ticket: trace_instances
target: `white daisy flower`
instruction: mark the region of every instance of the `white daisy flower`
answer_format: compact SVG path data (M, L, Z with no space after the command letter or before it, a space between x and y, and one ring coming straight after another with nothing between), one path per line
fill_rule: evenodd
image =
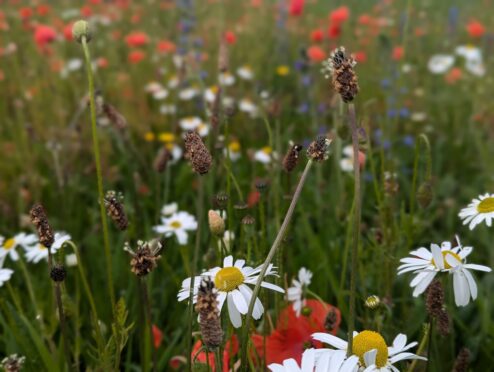
M194 216L188 213L183 211L179 211L168 217L163 216L161 219L162 224L153 227L153 230L158 233L163 234L168 237L174 235L175 235L180 245L186 245L188 240L188 235L187 231L195 231L197 228L197 222Z
M225 245L227 252L229 252L231 251L231 247L235 238L235 234L234 232L229 230L225 230L225 231L222 238L223 242ZM222 247L221 242L222 241L218 240L218 248L221 252Z
M287 288L287 297L288 301L293 302L293 309L299 318L302 309L306 302L304 295L305 288L310 285L312 276L312 272L303 267L298 271L298 280L292 278L292 287Z
M353 161L354 154L352 145L348 145L344 147L342 151L344 156L340 159L340 167L342 171L347 172L352 172L353 170Z
M224 155L225 157L229 155L230 161L235 162L240 159L241 155L241 149L240 142L236 140L232 140L228 145L228 146L229 147L224 149Z
M485 66L482 61L483 60L467 60L466 64L465 65L466 70L470 72L472 74L478 77L481 77L485 75L486 71Z
M275 363L268 365L268 368L273 372L312 372L316 364L316 349L306 349L302 355L301 366L300 368L297 362L292 358L284 360L283 364L279 364Z
M220 73L218 77L219 84L223 86L230 86L234 84L235 82L235 76L227 72L223 72L225 73Z
M473 200L467 207L462 209L459 214L460 219L462 219L464 225L469 224L469 229L473 230L476 226L484 221L488 227L492 227L492 221L494 218L494 194L486 193Z
M181 119L179 122L180 127L185 131L192 131L196 129L202 124L202 120L198 117L188 117Z
M171 152L172 158L172 159L167 163L171 165L175 164L182 158L183 154L183 149L178 145L174 143L170 143L166 145L169 151Z
M435 277L439 272L443 272L453 274L454 289L455 301L458 306L465 306L469 303L470 295L474 301L477 296L477 287L473 278L468 269L490 272L492 270L485 266L466 263L466 257L473 251L473 247L462 247L457 236L457 247L452 247L451 242L443 242L440 247L436 244L431 244L431 250L422 247L417 250L410 252L411 256L400 260L403 264L398 267L398 275L408 272L412 272L416 275L409 285L414 289L413 296L416 297L424 292Z
M216 86L212 86L208 88L207 88L204 93L204 99L209 103L213 103L215 102L218 91L218 87Z
M428 68L431 73L436 74L442 74L448 71L453 65L455 60L454 56L450 55L439 54L435 55L434 55L429 59L428 64Z
M241 315L247 314L249 305L253 292L247 285L255 285L258 279L262 266L255 268L244 266L246 261L241 259L234 261L232 256L228 256L224 258L223 267L216 267L194 278L193 301L195 303L197 299L197 294L202 278L209 277L213 280L218 291L218 308L220 312L226 300L230 320L235 328L241 327L242 323ZM182 288L178 294L178 301L182 301L189 298L191 283L191 278L186 278L182 284ZM259 298L256 298L252 316L256 320L261 318L264 308ZM284 290L278 286L268 282L262 281L261 287L284 293ZM275 267L270 263L265 276L276 275Z
M359 333L355 332L353 338L353 355L346 359L348 343L338 337L325 333L316 333L311 336L315 339L327 344L337 349L336 353L330 349L320 349L316 351L319 353L316 364L316 370L327 371L377 371L381 372L390 371L400 371L393 365L400 361L414 359L427 360L425 358L406 351L417 345L417 341L407 344L407 337L403 334L398 334L395 338L392 345L388 347L383 337L379 333L372 331L366 330ZM347 363L347 367L343 368L344 363ZM334 365L336 368L329 368Z
M7 256L14 261L18 261L19 256L16 250L19 246L20 247L27 249L35 245L38 241L37 235L33 234L20 233L9 239L5 240L5 238L0 235L0 258Z
M48 248L41 244L42 243L37 243L36 245L25 249L25 255L27 262L38 263L42 260L46 260L48 257ZM63 243L71 239L71 237L69 234L62 232L56 232L54 236L54 242L51 247L50 254L54 254L62 247Z
M164 88L162 88L154 92L153 93L153 98L156 100L162 100L169 96L169 91Z
M164 115L172 115L176 113L176 106L172 104L162 104L160 107L160 113Z
M482 60L482 50L479 48L472 45L461 45L455 48L455 53L460 56L464 57L467 60Z
M166 204L162 207L161 212L161 214L165 216L169 216L172 215L178 211L178 204L175 202L167 204Z
M254 75L253 71L251 67L247 65L246 65L239 67L236 71L239 77L244 80L252 80L254 76Z
M201 122L201 124L197 127L197 131L198 133L201 137L205 137L209 134L210 128L211 127L207 124L203 122Z
M228 108L233 109L235 105L235 101L233 97L228 96L224 96L222 100L222 103L224 108Z
M249 99L241 99L238 104L240 112L241 111L247 113L252 117L255 117L258 113L258 107Z
M269 164L276 156L271 147L267 146L266 146L261 149L255 152L254 156L254 160L255 160L264 164Z
M199 90L193 87L189 87L181 90L178 95L180 99L185 101L190 100L197 96L199 94Z
M1 262L5 259L0 258L0 287L2 287L4 283L8 282L10 279L14 271L10 269L1 267L3 266L3 262Z
M175 75L174 75L170 77L167 83L168 88L173 89L177 88L179 84L179 80L177 76Z

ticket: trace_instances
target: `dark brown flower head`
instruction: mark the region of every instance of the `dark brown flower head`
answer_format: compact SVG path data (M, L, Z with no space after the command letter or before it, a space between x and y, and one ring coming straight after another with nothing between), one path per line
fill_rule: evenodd
M145 276L155 269L157 265L156 261L160 259L161 257L159 253L163 245L157 240L153 240L149 242L137 241L137 250L132 250L129 243L125 243L124 250L128 252L132 256L130 264L132 272L139 277Z
M64 266L60 264L56 264L51 268L50 273L50 278L55 282L62 282L65 280L66 276L66 270Z
M336 312L334 308L331 308L328 312L326 316L324 325L325 329L329 332L333 332L335 328L338 324L338 317Z
M285 156L282 163L283 167L284 170L288 173L292 172L294 170L298 163L299 159L299 154L301 151L303 147L302 146L297 144L293 144L288 151Z
M331 142L327 137L323 135L319 135L309 146L307 152L308 157L316 161L322 161L327 159L329 155L329 149Z
M41 204L35 204L32 208L30 212L30 216L31 220L35 227L36 227L40 243L45 247L50 248L54 241L54 234L52 229L49 223L44 209Z
M127 121L125 117L113 106L110 104L105 102L102 106L102 111L103 115L107 118L114 127L120 130L124 130L127 126Z
M241 222L243 225L247 225L249 226L254 224L255 223L255 219L254 217L250 215L247 215L242 218Z
M0 365L5 371L6 372L20 372L22 369L23 365L25 361L25 357L21 356L18 356L17 354L13 354L4 358L2 361Z
M357 78L354 69L356 62L354 58L346 55L344 47L340 47L333 51L330 56L329 59L324 62L322 71L326 78L331 76L333 85L335 89L340 95L344 102L351 102L359 92L359 88Z
M162 146L164 147L161 147L156 156L153 163L153 166L156 172L161 173L165 170L167 165L169 161L173 159L173 157L171 153L166 146Z
M216 207L217 208L222 209L226 209L229 198L227 194L223 192L219 192L221 193L216 194L213 199L213 202Z
M105 196L104 200L104 204L108 215L113 221L118 228L122 231L126 230L128 226L128 220L122 203L123 197L122 193L117 194L115 191L108 191Z
M208 278L201 281L198 291L197 300L195 307L196 311L199 313L199 323L204 345L210 350L214 350L222 344L223 332L221 328L220 315L218 308L217 292L213 282L211 279Z
M469 361L471 353L470 352L468 348L463 347L458 354L453 367L452 372L467 372L469 368Z
M212 157L208 150L204 144L200 136L197 132L189 131L185 136L185 156L190 162L192 167L195 172L201 175L208 173L210 169L212 162Z
M437 328L440 334L444 336L449 334L450 330L450 318L445 308L444 303L444 291L440 281L438 280L434 280L427 289L426 294L426 308L428 313L430 317L434 318L436 321Z

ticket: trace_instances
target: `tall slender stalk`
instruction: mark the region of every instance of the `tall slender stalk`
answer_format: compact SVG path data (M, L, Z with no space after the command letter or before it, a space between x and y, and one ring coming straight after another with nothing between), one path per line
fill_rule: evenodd
M273 259L284 237L294 212L297 203L306 180L309 171L313 163L313 159L309 159L302 175L300 179L285 217L280 229L278 233L259 274L258 279L254 288L246 317L242 335L241 356L241 363L242 369L247 370L248 366L247 353L247 347L250 324L255 301L257 297L263 280L269 265Z
M358 130L354 104L348 104L349 122L351 133L353 149L354 187L354 195L353 228L352 232L353 236L352 240L350 282L350 296L348 334L348 355L352 355L353 339L353 333L355 329L356 283L358 260L357 262L360 234L361 212L361 182L360 175Z
M145 317L147 322L149 333L149 344L151 347L152 359L153 363L152 368L153 371L157 371L157 358L156 351L153 344L152 320L151 305L148 292L148 287L146 282L146 278L140 278L140 283L143 299L143 305L145 313ZM148 354L144 353L146 355Z
M191 372L193 363L192 358L192 325L194 317L194 308L193 303L195 279L201 236L201 223L204 207L204 182L202 176L198 176L198 185L197 216L198 228L197 226L195 245L193 255L191 273L191 280L189 296L188 317L187 347L188 357L188 368Z
M99 201L100 214L103 231L104 245L106 264L108 287L112 309L112 313L114 310L115 302L115 298L112 275L112 263L109 240L108 228L104 206L104 197L99 145L96 120L95 93L91 57L87 43L86 36L82 36L81 41L85 59L89 89L90 108L93 146L93 150L97 175L97 182Z

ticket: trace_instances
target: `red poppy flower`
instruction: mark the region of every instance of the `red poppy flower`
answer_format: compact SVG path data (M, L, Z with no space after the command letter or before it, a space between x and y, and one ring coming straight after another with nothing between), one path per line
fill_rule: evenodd
M318 46L312 46L307 49L307 55L310 60L310 61L318 63L323 61L326 57L326 54L322 48Z
M238 352L239 348L239 344L236 335L233 335L231 339L226 342L225 345L223 355L223 372L227 372L231 369L229 368L230 362L230 357L235 356ZM202 346L202 343L199 339L195 344L192 351L192 356L196 358L195 360L202 363L206 364L206 355L205 351L201 351L198 355L197 353ZM209 353L208 357L210 366L213 372L218 372L216 368L215 369L214 353Z
M321 343L317 341L312 340L311 335L316 332L326 332L324 325L327 314L332 309L336 315L336 320L332 334L336 334L341 320L340 310L328 304L324 304L317 300L310 299L306 301L306 307L311 310L310 314L297 317L293 309L292 305L287 306L280 314L276 328L270 335L266 337L266 364L277 363L281 363L286 359L293 358L300 364L302 354L305 349L309 347L321 347ZM264 349L263 344L263 336L259 335L253 335L252 340L261 358L262 358Z
M104 68L108 67L108 63L109 64L107 59L103 57L101 57L97 59L97 64L98 68Z
M91 16L93 12L91 8L87 4L80 9L80 11L81 15L86 18Z
M136 31L132 32L125 37L125 41L129 47L140 47L146 45L149 41L149 37L144 32Z
M475 20L473 20L468 23L467 28L466 26L467 31L471 37L478 38L482 37L485 33L485 27L479 22Z
M27 7L23 7L19 9L19 14L22 20L26 20L30 18L33 14L33 10L31 8Z
M43 4L41 4L37 6L37 11L38 15L43 16L47 15L50 11L51 9L49 5Z
M247 200L248 207L251 208L257 204L259 202L260 198L260 194L258 191L254 190L249 193Z
M152 327L153 339L154 346L157 350L161 344L163 338L163 334L161 330L155 325L153 323Z
M291 0L289 7L289 11L290 15L295 16L299 16L302 14L304 6L304 0Z
M55 40L56 36L56 32L52 27L44 25L38 25L35 29L34 34L34 38L37 45L41 48L45 47L48 44Z
M67 41L71 41L73 40L73 36L72 29L73 25L74 24L70 23L65 26L64 25L63 32L64 36Z
M329 38L332 39L338 38L341 34L341 28L339 25L335 24L330 24L328 28L328 32L327 33Z
M158 51L164 53L172 53L176 50L176 46L173 42L165 40L161 41L159 41L157 47Z
M333 24L340 24L346 21L349 17L350 13L349 8L345 6L342 6L332 11L329 16L330 22Z
M128 61L133 64L136 64L142 61L145 57L146 56L145 53L139 50L135 50L131 52L130 52L128 56Z
M459 80L461 79L463 74L461 69L457 67L453 67L445 76L445 81L450 84L454 84L455 83Z
M359 24L364 25L370 25L372 21L372 17L367 14L363 14L359 17L358 22Z
M367 61L367 56L365 52L363 51L358 51L353 54L353 55L355 59L358 63L363 63Z
M404 54L404 48L401 46L395 46L393 49L392 55L392 59L396 61L401 60Z
M319 42L323 41L324 37L324 35L323 30L319 29L318 29L312 31L310 37L312 42Z
M227 43L232 45L235 44L236 40L236 35L231 31L226 31L224 35L225 40Z
M185 367L186 363L187 365L187 360L185 357L181 356L175 356L170 359L169 365L173 370L177 370L183 366Z

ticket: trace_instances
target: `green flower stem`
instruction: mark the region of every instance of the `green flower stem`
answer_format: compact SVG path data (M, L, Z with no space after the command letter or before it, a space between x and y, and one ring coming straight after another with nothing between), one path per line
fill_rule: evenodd
M361 181L360 177L359 150L358 128L354 104L348 104L349 120L349 124L351 133L354 157L353 155L354 181L354 202L353 225L353 238L351 254L350 285L350 299L349 310L348 333L348 355L352 355L353 337L353 333L355 329L356 286L358 252L360 235L361 211Z
M309 159L295 191L292 200L281 227L263 265L253 292L246 317L242 335L241 354L241 363L242 369L247 370L248 366L247 352L247 348L250 325L254 305L260 289L261 283L263 280L269 265L273 259L284 237L293 214L310 169L313 163L313 159Z
M89 89L89 94L90 106L93 147L97 176L97 183L99 199L100 216L103 230L104 246L108 286L111 305L113 314L115 303L115 298L112 275L112 263L109 240L107 220L105 215L104 202L104 197L99 145L96 121L95 93L90 54L85 35L82 38L82 45L85 59Z
M140 281L141 290L143 298L143 302L142 306L144 307L145 317L147 321L148 328L149 334L149 341L145 343L146 346L150 346L151 350L152 358L153 363L152 368L153 371L157 371L157 358L156 351L154 347L153 339L152 324L152 320L151 305L148 292L148 287L145 278L141 278ZM150 351L146 351L143 355L148 355ZM142 332L145 334L147 332Z
M424 350L428 340L431 329L431 325L432 324L428 323L424 326L424 332L421 341L417 350L416 355L421 355L421 354ZM414 359L410 365L407 371L408 372L413 372L418 361L418 359Z

